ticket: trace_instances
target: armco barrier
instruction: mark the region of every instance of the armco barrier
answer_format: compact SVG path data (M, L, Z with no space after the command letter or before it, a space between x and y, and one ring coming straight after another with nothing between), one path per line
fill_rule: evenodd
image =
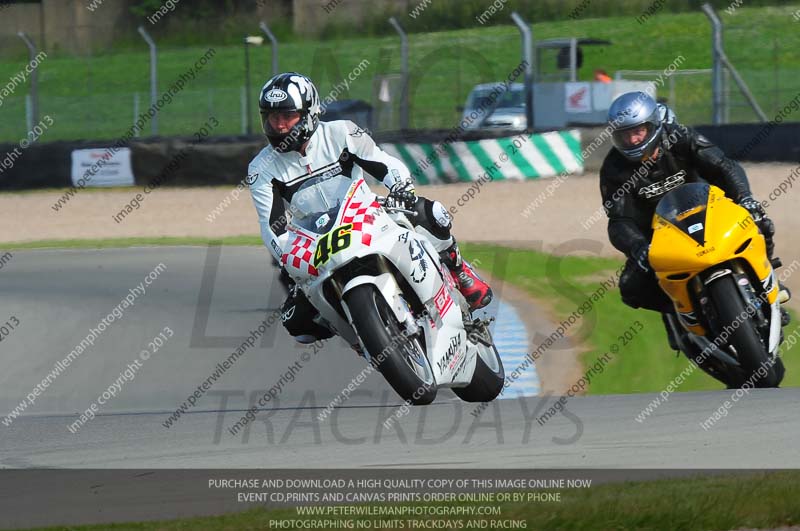
M476 180L490 168L492 179L525 179L558 175L563 172L583 172L578 131L545 133L533 135L516 134L506 131L501 138L450 141L449 131L424 131L417 133L386 135L390 141L380 143L381 147L406 163L420 184ZM152 138L130 142L132 171L137 185L145 185L155 178L163 186L200 186L238 184L246 174L248 163L265 145L263 137L257 136L208 138L200 144L190 137ZM16 190L36 188L63 188L71 186L71 152L78 149L104 149L115 142L45 142L28 147L6 168L0 168L0 190ZM18 146L2 145L0 153L13 150ZM426 162L427 156L438 154Z
M721 126L698 126L694 128L720 147L728 156L741 160L756 162L778 161L785 162L797 162L800 158L800 123L791 123L771 125L767 124L733 124Z
M403 160L417 176L420 184L475 180L497 162L497 172L492 173L492 179L524 179L558 175L563 170L581 173L584 169L596 171L611 146L607 141L583 162L579 155L603 129L593 128L535 135L531 137L510 131L481 132L484 138L477 137L477 132L466 132L458 141L451 141L451 130L381 133L375 138L387 151ZM157 177L164 186L236 185L246 175L248 163L266 143L261 135L227 137L212 137L199 144L191 137L156 138L139 139L129 144L136 185L144 185ZM18 144L0 144L0 190L63 188L71 186L71 152L77 149L102 148L113 145L115 141L39 142L22 150ZM766 124L737 124L721 126L698 126L697 130L707 136L729 155L748 161L774 161L797 162L800 158L800 123L785 123L765 129ZM167 175L161 175L179 156L180 160ZM504 151L509 160L500 160ZM520 137L530 139L517 146L521 142ZM20 155L10 155L17 149Z
M0 190L15 190L45 188L64 188L70 186L71 154L73 149L84 148L73 142L54 142L45 144L34 144L24 149L18 144L0 144Z
M576 130L538 134L520 134L508 137L467 141L435 143L384 143L380 146L390 154L402 160L409 168L416 181L421 184L474 181L489 170L492 180L514 179L518 180L551 177L564 173L583 173L580 133Z
M800 123L785 123L772 126L768 124L731 124L718 126L702 125L692 127L698 132L704 135L724 151L726 155L737 160L751 162L797 162L800 158ZM611 146L611 142L608 138L602 145L588 156L584 162L587 171L598 171ZM582 146L585 150L603 131L602 127L581 129Z
M261 136L208 138L200 144L192 137L153 138L131 142L127 146L131 151L131 164L137 186L142 186L156 179L163 186L188 186L235 185L246 175L248 163L265 144ZM2 164L6 152L11 153L18 145L0 144L0 190L16 190L42 188L66 188L72 186L71 175L71 155L73 150L86 149L105 150L116 142L83 141L79 142L58 142L35 144L18 152L22 154L4 168Z

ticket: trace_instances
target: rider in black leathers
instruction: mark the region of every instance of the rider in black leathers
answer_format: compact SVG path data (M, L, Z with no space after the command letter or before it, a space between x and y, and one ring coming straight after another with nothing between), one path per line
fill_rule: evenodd
M611 243L628 258L619 282L622 300L629 306L654 310L666 314L674 312L672 302L659 286L648 260L648 251L653 232L651 222L658 200L669 190L684 183L707 182L721 188L725 194L750 212L766 240L768 256L772 258L774 247L774 225L759 202L753 198L744 169L705 137L692 129L677 123L671 110L640 91L624 94L615 100L608 111L614 146L606 156L600 172L600 185L604 208L608 217L608 233ZM789 292L781 285L781 299L788 300ZM784 322L789 318L783 310ZM674 338L670 337L670 343L675 346Z

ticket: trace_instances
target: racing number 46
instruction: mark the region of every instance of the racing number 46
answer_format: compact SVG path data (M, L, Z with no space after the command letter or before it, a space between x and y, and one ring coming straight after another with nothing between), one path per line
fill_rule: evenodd
M318 267L328 262L331 256L349 247L351 240L352 223L348 223L337 227L319 239L313 263L314 267Z

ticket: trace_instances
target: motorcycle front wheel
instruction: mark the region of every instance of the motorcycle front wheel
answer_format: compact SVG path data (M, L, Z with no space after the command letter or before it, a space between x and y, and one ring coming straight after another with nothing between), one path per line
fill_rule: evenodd
M344 296L352 318L352 323L368 352L373 363L400 397L414 405L425 405L433 402L437 393L435 378L424 349L416 337L407 335L403 327L384 298L372 284L362 284L347 292Z
M780 358L772 360L753 323L746 310L744 302L735 284L734 278L730 276L724 276L714 281L708 286L709 294L716 310L719 321L717 335L727 328L732 331L729 336L727 342L735 351L739 362L744 373L754 387L778 387L783 377L783 366ZM736 387L741 387L746 381L741 383L737 382ZM747 316L744 320L741 316Z

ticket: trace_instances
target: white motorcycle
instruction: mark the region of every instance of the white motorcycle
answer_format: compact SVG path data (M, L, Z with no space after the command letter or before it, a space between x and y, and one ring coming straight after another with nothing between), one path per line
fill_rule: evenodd
M439 256L428 239L415 231L407 216L415 214L407 210L386 206L385 200L371 191L363 180L340 175L314 177L304 182L291 197L291 221L281 238L284 251L282 264L320 314L318 319L352 345L360 345L368 358L401 397L415 405L429 404L435 399L438 388L448 387L463 400L470 402L492 401L502 390L505 378L503 366L489 330L490 319L473 318L451 272L440 261Z

